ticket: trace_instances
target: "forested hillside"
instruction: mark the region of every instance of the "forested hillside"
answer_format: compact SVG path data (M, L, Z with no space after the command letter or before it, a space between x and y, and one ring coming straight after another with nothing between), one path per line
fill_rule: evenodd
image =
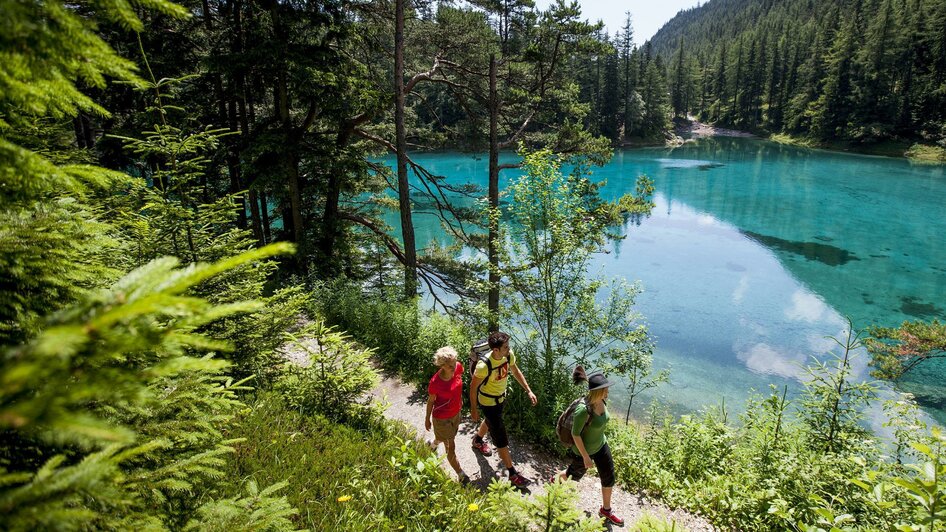
M649 44L667 61L674 114L693 113L705 120L742 128L787 133L820 141L844 140L862 143L898 138L942 145L946 134L946 5L943 0L790 0L779 2L764 0L713 0L697 8L682 11L656 34Z

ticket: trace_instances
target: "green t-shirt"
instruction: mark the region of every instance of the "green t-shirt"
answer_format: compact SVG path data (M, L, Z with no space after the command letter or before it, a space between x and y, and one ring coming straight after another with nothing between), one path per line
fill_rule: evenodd
M584 401L582 401L575 408L573 419L572 436L581 436L585 449L590 456L596 453L607 443L605 432L605 428L609 419L609 415L606 406L602 415L595 415L588 410ZM577 446L572 444L572 449L575 454L581 456ZM591 414L591 420L585 428L585 424L588 418Z
M481 379L489 379L481 383L478 393L477 401L480 405L489 406L493 406L499 403L497 399L483 395L484 393L494 396L501 396L506 391L509 369L516 366L516 357L511 350L508 357L502 357L499 361L489 356L489 362L492 368L492 372L489 372L485 362L481 361L477 362L474 372L474 377Z

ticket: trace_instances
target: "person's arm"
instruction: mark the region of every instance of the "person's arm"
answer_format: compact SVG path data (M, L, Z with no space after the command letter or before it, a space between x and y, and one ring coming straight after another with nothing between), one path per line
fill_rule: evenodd
M430 432L432 424L431 419L432 412L436 398L435 394L429 394L426 406L425 425L425 429Z
M594 465L585 447L581 435L591 414L586 408L575 412L573 418L572 434L575 445L583 459L585 469L590 469Z
M479 414L477 400L477 391L479 386L483 379L474 375L471 381L469 390L470 406L471 419L475 422L479 421Z
M575 444L579 451L584 463L584 466L587 470L595 466L590 456L587 452L584 445L583 441L580 435L573 435L573 439Z
M537 403L537 398L527 383L523 374L517 365L512 365L510 370L514 377L520 384L527 393L532 404L534 407Z

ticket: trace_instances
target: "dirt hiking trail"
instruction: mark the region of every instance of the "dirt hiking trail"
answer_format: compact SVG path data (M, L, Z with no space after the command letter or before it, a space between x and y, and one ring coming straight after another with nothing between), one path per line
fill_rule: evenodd
M424 415L427 396L425 391L404 383L398 377L382 373L382 381L370 393L376 400L389 403L384 416L403 423L417 434L417 438L424 441L433 441L433 432L424 430ZM617 484L612 493L612 510L625 521L625 529L634 531L634 524L646 513L668 520L672 520L686 529L695 532L717 530L703 518L680 509L674 510L648 497L626 491ZM468 409L461 412L461 425L456 439L457 457L464 472L471 478L472 484L485 491L492 479L506 476L506 472L494 448L493 455L486 457L471 449L472 437L476 428L469 416ZM515 467L524 476L532 481L523 491L533 494L542 493L549 478L567 465L565 460L553 457L529 444L519 441L511 434L509 447ZM597 516L601 501L600 481L592 471L579 482L579 507L591 516ZM441 466L455 479L455 473L447 462L442 444L436 451L441 458Z

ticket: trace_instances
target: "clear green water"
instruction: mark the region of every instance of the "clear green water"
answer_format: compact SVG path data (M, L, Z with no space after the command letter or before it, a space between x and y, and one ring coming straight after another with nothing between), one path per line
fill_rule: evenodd
M822 356L834 346L826 336L842 334L848 315L858 327L898 324L905 320L946 318L946 174L942 166L915 165L905 160L843 154L784 146L752 139L719 138L702 140L672 149L637 149L617 152L608 166L594 170L595 179L608 181L602 193L611 200L633 190L637 175L646 174L655 180L657 206L650 217L626 227L627 238L596 257L595 272L641 281L644 291L636 302L658 344L654 366L672 368L672 383L634 404L639 414L654 397L677 413L723 402L737 412L751 390L767 391L769 384L788 385L792 394L800 390L801 368L811 355ZM486 185L486 157L454 152L414 155L415 160L454 183L471 182ZM898 386L913 393L933 418L946 423L946 365L928 364ZM422 212L425 206L419 203L415 220L419 245L446 238L436 217ZM868 378L865 355L857 361L858 376ZM517 174L504 172L501 187ZM396 213L388 222L397 227Z

